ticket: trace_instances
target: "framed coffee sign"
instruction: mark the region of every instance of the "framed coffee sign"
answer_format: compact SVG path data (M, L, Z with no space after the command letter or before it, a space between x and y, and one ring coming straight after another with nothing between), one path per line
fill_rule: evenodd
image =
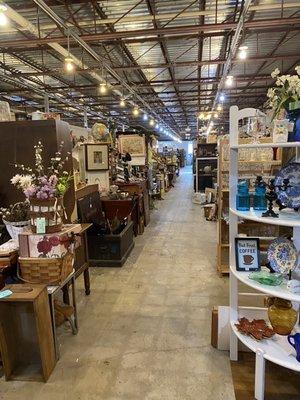
M235 242L236 264L236 269L239 271L255 271L260 270L260 259L259 242L259 238L235 238Z

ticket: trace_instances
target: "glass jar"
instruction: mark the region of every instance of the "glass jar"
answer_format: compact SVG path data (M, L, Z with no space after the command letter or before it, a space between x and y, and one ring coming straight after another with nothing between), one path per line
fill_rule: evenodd
M248 185L247 181L245 181L243 180L238 183L236 199L236 209L240 211L246 211L250 210L250 198Z
M267 208L266 190L266 184L263 180L261 176L256 177L255 186L255 192L253 198L253 206L254 210L266 210Z
M269 301L268 315L269 319L274 331L278 334L285 336L290 334L296 323L298 318L298 314L292 307L291 301L279 298L269 298L268 303Z

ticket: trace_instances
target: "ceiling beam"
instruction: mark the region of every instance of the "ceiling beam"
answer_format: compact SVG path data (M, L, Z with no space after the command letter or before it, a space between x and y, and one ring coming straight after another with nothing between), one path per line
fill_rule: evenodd
M180 26L171 26L163 28L144 29L99 33L78 36L80 39L86 42L101 42L109 40L123 39L124 38L151 37L159 35L180 37L181 34L194 34L198 36L200 32L231 31L237 29L237 23L228 22L224 23L204 24ZM243 24L245 29L253 29L260 28L264 30L273 29L283 26L288 27L297 26L300 24L300 20L299 16L294 18L282 18L266 19L247 21ZM1 43L1 48L16 48L54 43L63 44L67 44L67 37L63 36L50 37L34 39L3 41Z

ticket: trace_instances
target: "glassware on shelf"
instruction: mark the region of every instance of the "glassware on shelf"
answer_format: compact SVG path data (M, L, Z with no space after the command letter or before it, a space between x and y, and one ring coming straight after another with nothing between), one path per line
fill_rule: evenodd
M270 273L270 272L266 270L262 270L257 272L253 272L249 275L249 279L253 280L261 284L267 285L270 286L279 286L283 282L283 278L282 274L276 273Z
M266 189L266 184L263 180L261 176L257 176L255 183L255 192L253 198L253 206L254 210L266 210L267 208Z
M268 301L269 305L268 312L268 316L273 329L277 334L285 336L289 335L292 331L297 321L298 317L297 311L293 309L291 301L275 297L276 298L269 298Z
M238 183L238 185L236 199L236 209L240 211L246 211L250 210L250 200L249 189L247 181L243 180Z

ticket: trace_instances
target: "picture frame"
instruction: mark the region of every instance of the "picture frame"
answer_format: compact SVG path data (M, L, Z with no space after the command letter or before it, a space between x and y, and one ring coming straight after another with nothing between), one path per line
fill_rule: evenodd
M108 144L101 144L97 143L99 144L86 144L85 147L85 166L87 171L105 171L109 169L109 148Z
M261 269L260 262L260 243L259 238L237 237L235 240L235 245L236 267L236 271L258 271Z
M122 154L128 153L133 157L144 157L146 156L146 152L145 139L144 135L132 134L128 134L130 135L120 135L118 139L119 139L119 149Z

